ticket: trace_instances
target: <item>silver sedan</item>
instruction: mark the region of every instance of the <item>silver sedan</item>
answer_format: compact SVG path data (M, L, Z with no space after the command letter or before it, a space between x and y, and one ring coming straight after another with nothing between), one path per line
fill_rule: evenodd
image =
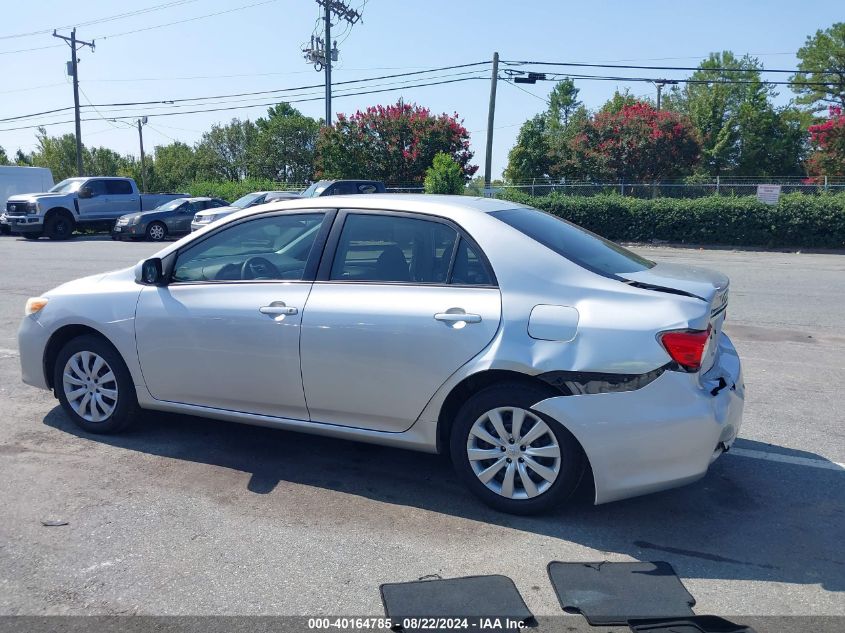
M740 427L744 394L739 358L722 328L728 300L728 279L717 272L655 263L554 216L509 202L461 197L380 194L280 202L237 213L180 240L135 267L76 280L28 301L19 334L23 381L54 392L70 418L88 432L113 434L149 410L171 411L450 455L458 476L486 503L505 512L532 513L563 504L581 482L591 485L598 504L689 483L705 475L711 462L732 445Z

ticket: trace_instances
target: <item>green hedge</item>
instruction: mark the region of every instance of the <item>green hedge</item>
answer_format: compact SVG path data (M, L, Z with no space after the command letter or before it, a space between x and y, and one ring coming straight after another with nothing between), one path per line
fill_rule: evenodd
M218 197L231 202L251 192L259 191L292 189L297 191L301 190L303 186L294 186L263 179L247 179L240 181L196 181L189 184L186 189L193 196L203 196Z
M810 195L798 193L783 195L777 205L765 205L750 197L714 196L692 199L659 198L646 200L612 195L600 195L591 197L554 194L543 197L534 197L517 191L506 191L499 197L538 208L562 217L612 240L642 242L662 240L675 243L783 247L845 248L845 193L832 195Z

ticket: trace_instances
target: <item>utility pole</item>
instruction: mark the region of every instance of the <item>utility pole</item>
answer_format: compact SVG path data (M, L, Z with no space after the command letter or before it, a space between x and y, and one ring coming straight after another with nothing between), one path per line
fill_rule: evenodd
M332 15L344 20L353 25L362 18L360 13L349 7L343 0L316 0L317 4L324 8L324 37L322 38L312 35L310 47L303 48L304 58L310 63L314 65L315 70L325 72L325 123L327 127L332 124L333 116L331 104L331 78L332 62L338 60L337 42L331 42L331 19Z
M332 54L325 55L325 116L326 126L331 126L333 118L331 103L331 80ZM331 40L331 4L327 1L324 6L325 40L327 46Z
M659 79L653 82L657 89L657 94L656 107L659 112L661 109L661 100L662 90L664 86L669 85L675 85L679 82L675 80Z
M146 124L149 118L145 116L137 120L137 127L139 136L140 150L141 173L142 187L142 192L146 192L145 158L143 139L142 126Z
M84 46L88 46L93 51L95 47L94 41L88 42L76 39L76 29L74 28L71 33L70 37L59 35L54 29L53 36L64 40L70 46L71 52L71 60L69 66L69 73L73 78L73 93L74 99L75 121L76 159L78 176L83 176L81 129L79 98L78 73L78 66L77 51Z
M493 59L489 102L486 145L484 183L485 195L489 195L489 191L491 187L492 150L495 107L497 86L498 73L499 53L494 51Z

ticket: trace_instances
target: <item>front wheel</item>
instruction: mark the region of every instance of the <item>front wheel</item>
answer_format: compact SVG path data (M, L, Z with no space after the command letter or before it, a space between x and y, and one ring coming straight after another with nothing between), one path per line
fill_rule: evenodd
M57 395L65 411L75 423L86 431L105 434L119 432L130 424L138 409L134 385L126 365L117 351L106 340L90 335L83 335L68 342L59 353L55 364L53 384Z
M52 240L65 240L71 237L75 228L75 223L72 217L67 213L63 211L61 212L54 212L46 218L44 225L44 231L48 238Z
M165 225L159 222L153 222L148 227L146 231L146 236L148 240L155 241L163 241L167 235L167 229Z
M471 396L459 411L452 428L450 445L453 464L460 478L481 500L499 511L516 514L532 514L562 506L578 486L584 471L583 454L575 438L559 423L531 409L533 405L550 396L543 388L519 384L503 384L489 387Z

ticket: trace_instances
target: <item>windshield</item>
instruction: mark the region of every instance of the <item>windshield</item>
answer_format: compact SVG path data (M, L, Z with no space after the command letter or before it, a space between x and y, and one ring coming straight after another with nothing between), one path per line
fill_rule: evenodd
M157 211L170 211L175 210L185 203L185 199L177 199L163 204L156 208Z
M72 193L77 191L84 181L81 179L67 179L60 182L51 188L48 192L61 193Z
M653 267L655 263L574 224L550 214L531 208L519 208L507 210L491 212L493 216L562 256L587 269L606 276L613 276L623 273L639 272Z
M240 209L244 209L250 206L259 198L266 194L260 193L250 193L238 199L229 206L235 207Z
M327 183L319 181L312 184L301 194L301 197L316 197L320 195L327 187Z

